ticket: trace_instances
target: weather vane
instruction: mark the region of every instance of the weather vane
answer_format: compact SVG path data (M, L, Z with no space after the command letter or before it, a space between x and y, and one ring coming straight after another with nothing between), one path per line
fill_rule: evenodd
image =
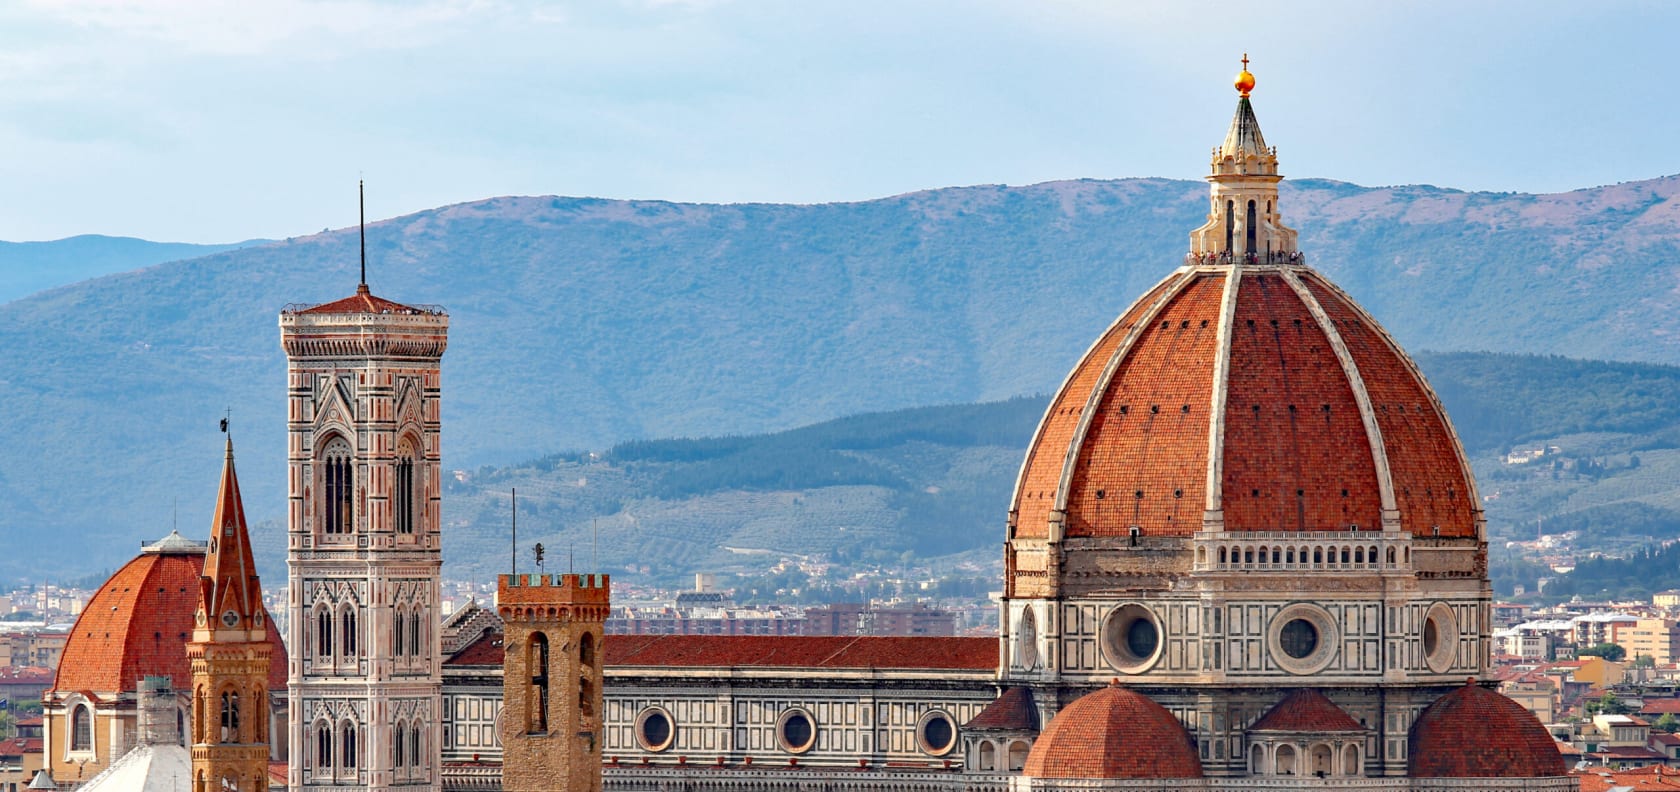
M225 411L224 415L220 420L220 431L225 434L229 432L231 417L231 405Z

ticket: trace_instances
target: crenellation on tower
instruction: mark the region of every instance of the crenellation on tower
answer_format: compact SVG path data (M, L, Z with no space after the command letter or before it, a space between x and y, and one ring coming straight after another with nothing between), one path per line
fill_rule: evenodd
M504 625L503 704L499 727L503 752L502 789L511 792L600 792L602 786L604 651L605 622L610 613L610 579L608 575L590 574L537 575L499 575L496 610Z

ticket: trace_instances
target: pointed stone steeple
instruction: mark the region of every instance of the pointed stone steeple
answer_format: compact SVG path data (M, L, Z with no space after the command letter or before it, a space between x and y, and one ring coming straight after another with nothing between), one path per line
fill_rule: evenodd
M1256 81L1247 68L1247 55L1234 84L1241 97L1223 144L1213 150L1209 180L1212 184L1210 210L1207 223L1191 233L1191 257L1212 263L1297 263L1297 233L1281 223L1278 207L1278 163L1275 149L1266 145L1249 97Z
M204 569L200 584L199 611L194 641L210 640L215 633L234 631L252 633L250 638L240 637L233 640L262 640L266 638L260 583L254 564L250 540L235 469L232 445L229 438Z
M267 680L274 647L268 640L266 618L234 465L232 446L229 440L203 573L193 635L186 649L192 673L191 763L193 792L235 789L251 792L267 791L271 708Z

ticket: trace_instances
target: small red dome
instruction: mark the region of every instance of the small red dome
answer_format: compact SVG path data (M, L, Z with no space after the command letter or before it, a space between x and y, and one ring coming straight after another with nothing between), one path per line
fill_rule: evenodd
M1411 729L1408 776L1425 778L1438 777L1520 778L1563 776L1567 771L1554 739L1534 715L1506 696L1471 683L1441 697L1422 712Z
M149 675L169 675L178 690L191 687L191 671L185 647L193 631L205 554L205 545L172 537L145 550L106 581L87 604L66 641L52 690L62 692L80 691L110 693L137 691L140 678ZM285 690L287 669L285 648L271 618L265 620L272 649L269 673L269 689Z
M1168 779L1201 778L1203 774L1194 742L1176 718L1160 705L1141 694L1114 684L1075 700L1054 717L1032 747L1023 769L1024 776L1043 778L1112 779Z

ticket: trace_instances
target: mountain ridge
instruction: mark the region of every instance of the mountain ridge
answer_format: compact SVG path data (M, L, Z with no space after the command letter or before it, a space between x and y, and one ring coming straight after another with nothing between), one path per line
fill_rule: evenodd
M847 204L706 204L551 197L499 197L457 204L368 224L369 274L375 293L404 302L442 304L451 312L451 349L444 361L444 461L452 470L641 438L775 431L843 415L936 403L968 403L1052 391L1088 344L1133 300L1180 264L1188 232L1205 217L1205 184L1158 178L945 188ZM282 514L284 371L274 321L282 305L343 298L357 282L356 228L350 228L106 276L0 305L0 528L0 574L18 574L21 542L48 534L81 536L97 563L121 562L126 542L167 533L171 503L179 498L186 527L207 520L220 440L210 428L231 404L253 521ZM1409 349L1486 350L1680 363L1680 297L1672 287L1680 243L1680 176L1537 197L1419 187L1375 188L1313 180L1284 183L1283 220L1300 229L1310 263L1350 292Z

